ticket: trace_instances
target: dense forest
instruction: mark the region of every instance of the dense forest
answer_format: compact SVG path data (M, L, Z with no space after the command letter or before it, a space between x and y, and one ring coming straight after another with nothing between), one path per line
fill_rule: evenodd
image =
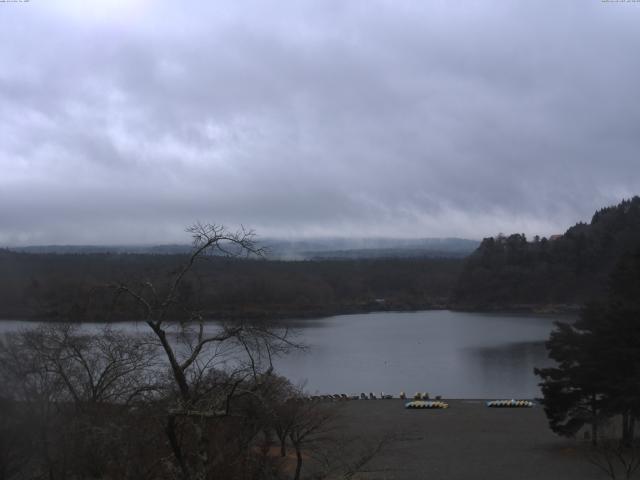
M351 258L345 253L342 258L291 261L210 257L196 265L181 287L181 302L197 306L209 319L302 317L366 311L439 308L480 309L547 309L570 308L604 292L607 278L618 258L640 247L640 197L635 197L595 213L590 223L578 223L561 235L529 240L522 234L486 238L470 256L460 259L458 253L450 257L398 256L374 258ZM0 250L0 318L70 320L121 320L134 318L140 313L121 304L117 309L112 307L112 298L101 287L116 282L162 285L185 262L186 254L98 253L31 253Z
M181 301L197 306L210 318L259 318L316 316L337 313L392 309L396 310L440 307L446 304L462 267L463 260L450 258L375 259L304 261L275 261L210 257L198 263L181 287ZM167 283L170 275L185 262L185 255L98 254L34 254L0 251L0 318L10 318L89 320L121 320L134 318L137 312L111 308L110 294L99 287L115 282L138 284L149 281L158 286Z
M496 309L542 307L546 305L579 305L604 293L609 275L618 259L640 247L640 198L636 196L615 206L604 208L595 213L590 223L578 223L567 230L563 235L553 236L548 239L536 237L530 242L523 233L484 239L479 247L467 260L454 293L454 302L459 308L478 309L491 308Z

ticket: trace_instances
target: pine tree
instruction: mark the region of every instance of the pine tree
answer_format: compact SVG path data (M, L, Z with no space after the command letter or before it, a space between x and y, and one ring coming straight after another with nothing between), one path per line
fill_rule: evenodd
M543 404L552 430L560 435L573 436L586 424L591 424L593 441L597 442L597 426L603 419L618 416L622 419L622 439L625 444L633 442L636 419L640 417L640 251L635 254L622 257L610 278L608 295L604 301L591 303L582 310L579 320L572 324L558 323L547 344L550 357L558 363L555 367L534 370L542 379Z

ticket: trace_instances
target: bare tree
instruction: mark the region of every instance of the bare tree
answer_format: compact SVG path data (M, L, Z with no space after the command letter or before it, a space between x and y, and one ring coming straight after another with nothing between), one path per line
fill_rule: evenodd
M633 478L636 473L640 468L640 442L636 439L620 439L612 426L611 422L601 424L602 433L598 443L585 448L586 459L593 465L613 480L620 478L629 479Z
M385 435L380 437L369 438L353 437L349 436L337 437L328 445L315 456L321 465L320 471L314 476L319 480L328 478L348 480L353 478L360 474L371 472L368 466L373 459L379 455L382 450L395 440L392 435Z
M319 443L329 440L332 427L332 422L336 416L336 410L334 405L328 404L323 405L299 400L289 402L291 420L289 427L289 438L296 452L296 466L294 480L299 480L301 474L303 463L303 450L308 449Z
M116 451L112 445L119 437L117 431L130 404L141 400L156 390L153 378L153 363L156 347L143 337L133 336L108 328L92 333L83 332L79 327L67 324L52 324L9 334L0 340L0 383L7 394L5 411L13 410L9 424L29 438L24 444L29 451L20 454L30 458L30 477L65 478L70 470L79 473L83 469L100 472L109 461L104 453Z
M215 459L210 456L210 430L216 419L230 415L230 398L239 395L252 395L259 389L255 386L263 371L272 372L272 357L291 346L286 332L243 323L224 323L213 329L206 325L203 312L184 303L179 294L185 280L199 260L210 255L241 256L260 256L264 252L256 245L254 232L241 229L233 233L221 225L197 223L186 230L193 236L193 249L186 263L176 273L165 291L148 281L136 286L120 283L110 286L119 294L133 300L142 310L143 320L156 337L170 370L172 383L176 391L176 401L168 411L165 431L183 479L203 480ZM179 310L188 319L181 322L177 334L173 337L175 322L171 316ZM211 373L225 368L231 372L224 375ZM189 430L191 442L183 440L185 430Z
M0 480L8 480L14 478L19 478L19 474L24 471L26 467L31 460L32 454L32 450L30 446L31 435L27 429L25 429L24 412L19 409L16 403L2 395L0 398Z
M33 382L47 373L51 381L58 385L58 401L63 400L73 401L79 408L96 403L128 403L152 388L151 374L154 364L156 347L147 338L129 335L106 326L94 334L80 332L79 326L68 324L52 324L10 335L5 343L1 357L9 368L5 367L6 371L18 376L25 387L33 386Z

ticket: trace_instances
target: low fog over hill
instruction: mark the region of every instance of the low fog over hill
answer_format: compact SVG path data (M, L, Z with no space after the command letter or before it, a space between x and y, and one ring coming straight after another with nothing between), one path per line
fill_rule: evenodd
M353 259L376 258L446 257L466 257L479 246L479 241L459 238L434 238L412 239L378 238L324 238L290 239L265 238L258 242L266 248L266 258L277 260ZM124 253L147 254L178 254L188 252L191 247L187 244L170 244L168 245L117 245L109 246L81 245L56 245L15 247L10 250L28 253L58 253L62 254L77 253Z

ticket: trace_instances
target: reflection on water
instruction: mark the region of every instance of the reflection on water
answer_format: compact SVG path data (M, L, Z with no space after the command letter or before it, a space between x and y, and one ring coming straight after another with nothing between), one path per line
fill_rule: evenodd
M534 367L545 367L551 365L552 361L547 356L544 341L534 341L530 342L515 342L492 347L484 347L468 348L465 353L469 356L468 366L474 371L474 375L481 380L481 397L494 396L500 396L511 397L515 396L532 397L536 396L540 393L532 382L533 371ZM533 376L534 381L538 380Z
M307 344L309 348L303 352L295 352L276 361L277 370L295 382L306 384L306 389L312 393L407 392L426 391L434 395L443 395L450 398L531 398L539 396L538 381L533 372L533 368L549 365L544 345L555 320L568 320L561 317L526 315L488 314L444 311L424 311L420 312L389 312L329 317L324 319L287 322L291 326L298 328L298 340ZM132 333L147 332L145 324L130 322L116 325L120 328ZM34 324L6 321L0 323L0 332L14 331ZM99 323L84 326L89 330L101 328Z
M279 360L277 368L294 381L306 382L307 391L320 393L399 392L426 391L435 395L439 394L452 398L539 397L538 381L532 368L549 365L544 343L553 327L553 321L563 318L548 316L465 313L446 311L424 311L422 312L382 313L329 317L323 327L313 326L302 330L301 338L311 346L304 355L297 353Z

